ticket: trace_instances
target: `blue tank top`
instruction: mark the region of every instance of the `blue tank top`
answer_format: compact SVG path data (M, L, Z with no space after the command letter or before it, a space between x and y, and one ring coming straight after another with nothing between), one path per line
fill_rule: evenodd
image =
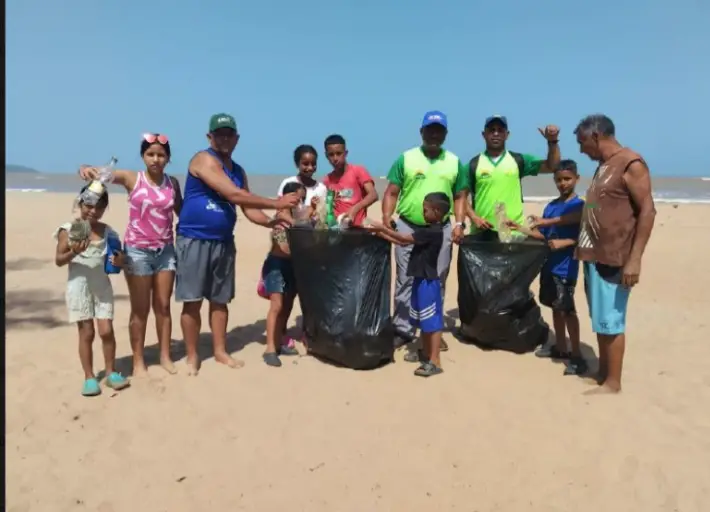
M202 240L217 240L224 241L232 239L237 218L236 207L223 198L200 179L192 175L188 170L183 197L183 202L177 227L177 234L185 237ZM232 160L233 170L229 170L223 163L222 167L225 173L237 187L244 188L244 169ZM210 148L204 151L219 159L215 152Z

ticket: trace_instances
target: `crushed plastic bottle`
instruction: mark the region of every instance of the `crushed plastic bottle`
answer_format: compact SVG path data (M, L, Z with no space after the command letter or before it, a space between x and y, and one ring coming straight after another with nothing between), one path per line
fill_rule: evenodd
M327 221L327 206L326 202L322 201L318 201L315 211L315 217L314 228L320 230L324 230L328 228Z
M91 227L88 221L80 219L75 219L72 223L68 231L68 238L70 242L82 242L86 240L90 237Z
M92 204L97 204L96 203L106 190L106 185L112 182L116 164L118 161L116 157L112 157L108 164L102 167L98 168L98 174L97 179L93 180L85 191L78 197L74 201L72 209L74 217L80 219L79 203L83 201Z
M501 202L496 202L494 206L494 210L496 219L496 227L498 232L499 240L504 243L510 243L512 240L512 231L507 224L508 220L506 212L505 204Z

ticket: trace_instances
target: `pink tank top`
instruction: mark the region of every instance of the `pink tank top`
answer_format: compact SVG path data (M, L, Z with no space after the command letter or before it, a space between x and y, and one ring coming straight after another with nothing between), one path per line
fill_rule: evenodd
M125 244L132 247L154 249L160 249L173 242L173 219L174 191L172 183L168 176L164 175L163 183L159 186L152 185L147 179L144 172L139 172L135 186L128 197L129 207L129 222L125 234Z

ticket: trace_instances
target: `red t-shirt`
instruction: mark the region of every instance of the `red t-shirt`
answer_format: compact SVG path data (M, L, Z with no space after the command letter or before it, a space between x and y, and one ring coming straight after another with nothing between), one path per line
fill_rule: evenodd
M327 175L323 181L327 189L334 192L334 214L336 218L340 215L346 213L366 196L365 184L369 182L375 183L369 172L364 167L359 165L347 164L342 176L337 176L332 172ZM366 208L360 211L352 221L352 225L360 226L368 214Z

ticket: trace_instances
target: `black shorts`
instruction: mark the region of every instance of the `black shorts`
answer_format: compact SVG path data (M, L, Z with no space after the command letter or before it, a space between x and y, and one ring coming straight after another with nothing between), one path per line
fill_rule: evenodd
M576 280L567 279L548 273L541 273L540 278L540 290L539 297L540 303L554 310L570 313L576 312L574 297L576 284Z

